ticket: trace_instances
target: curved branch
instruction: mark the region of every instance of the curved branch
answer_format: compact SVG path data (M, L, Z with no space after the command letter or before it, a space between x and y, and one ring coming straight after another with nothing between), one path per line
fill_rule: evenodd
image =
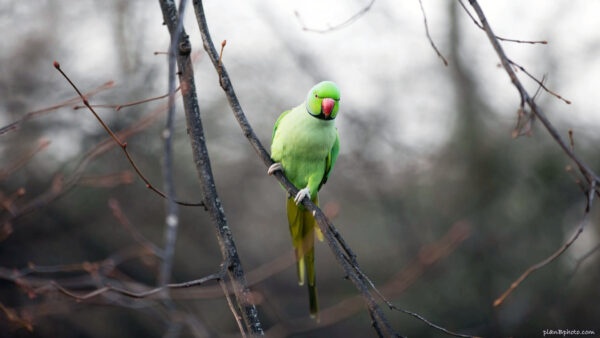
M114 141L121 148L133 169L146 185L147 188L155 192L155 193L163 198L167 198L165 194L153 185L151 183L143 174L131 156L127 148L127 142L122 142L119 137L115 134L95 111L86 98L72 81L61 68L58 62L54 60L54 66L69 83L77 93L85 105L90 111ZM176 201L176 203L185 206L204 206L204 202L193 202L193 203L182 201Z

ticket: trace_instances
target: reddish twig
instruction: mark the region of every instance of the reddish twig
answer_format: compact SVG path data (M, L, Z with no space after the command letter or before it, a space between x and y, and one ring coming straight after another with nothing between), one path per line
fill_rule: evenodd
M28 162L38 153L42 151L48 147L51 142L44 138L38 140L37 148L27 152L16 159L7 167L0 170L0 181L5 179L21 167Z
M227 289L226 285L222 279L219 279L218 282L225 296L228 306L234 317L238 326L241 335L243 338L247 337L241 321L241 317L237 312L233 304L229 295L229 291Z
M371 0L366 6L346 20L340 23L330 27L323 29L310 28L305 25L302 20L300 15L296 10L294 13L297 19L301 26L302 30L317 33L321 33L321 34L330 32L341 29L353 23L370 10L375 1L376 0Z
M223 40L221 44L221 48L219 56L218 66L218 70L219 82L221 79L221 69L222 57L224 49L224 48L226 45L226 40Z
M54 281L49 283L62 293L79 301L87 300L110 291L126 296L134 298L145 298L157 294L166 289L188 288L201 285L214 280L218 281L223 278L225 271L223 268L221 271L202 278L181 283L174 283L168 284L164 287L159 287L144 291L137 292L111 285L110 284L103 287L84 294L78 294L63 287Z
M38 116L58 109L75 103L79 101L81 97L77 97L63 102L53 106L30 112L26 114L20 119L0 128L0 135L17 129L23 123L33 118ZM113 80L105 83L97 88L83 95L88 98L102 91L113 87L114 84Z
M119 138L106 124L100 117L89 103L89 101L87 100L76 86L60 67L59 63L55 61L54 66L69 83L79 95L84 104L92 113L108 134L109 134L116 144L118 144L126 156L133 169L146 185L146 187L154 192L163 198L166 198L165 194L151 184L149 180L145 177L132 158L127 148L127 142L122 142ZM176 201L177 204L188 206L204 206L203 202L192 203Z
M169 96L169 93L163 95L144 99L134 101L119 105L107 104L103 104L91 105L91 107L96 108L111 108L116 110L114 111L118 111L123 108L132 106L149 102L166 98ZM76 110L83 108L88 108L84 105L76 105L72 108ZM175 92L179 91L181 88L179 85L175 90Z
M135 176L130 170L125 170L120 172L102 175L91 175L81 176L77 183L77 184L82 186L97 187L112 187L123 184L131 184Z
M86 261L79 263L57 265L45 266L40 266L33 263L29 262L26 267L12 271L10 278L4 278L13 280L20 279L34 273L48 274L69 272L84 271L91 274L102 269L108 268L108 272L112 272L117 266L126 261L144 256L150 255L154 254L150 251L137 246L123 249L99 261L94 261L92 262Z
M31 200L21 207L12 215L0 219L0 241L7 237L12 231L11 221L28 214L43 207L62 196L75 186L78 181L89 164L100 155L108 151L117 145L110 136L98 143L93 147L81 158L68 178L64 179L62 174L56 174L52 181L51 185L45 192ZM144 117L117 133L121 140L125 140L142 131L154 123L167 109L165 104L156 108ZM195 55L202 55L198 53Z
M530 78L534 81L543 89L550 94L563 101L567 104L571 104L571 101L564 98L560 95L546 87L543 81L538 80L538 79L528 72L525 68L520 65L509 59L507 59L508 62L523 72Z
M127 217L123 212L117 200L113 198L108 200L108 204L114 216L119 222L131 235L135 241L136 241L158 257L163 258L163 250L157 246L140 233L133 225Z
M25 195L26 192L24 188L20 188L18 189L6 198L0 191L0 205L10 213L13 215L17 212L16 211L14 205L15 201L19 198Z
M582 220L579 226L574 233L558 250L548 257L540 262L530 267L516 280L512 283L509 289L504 292L501 296L494 301L493 305L498 306L503 303L507 296L511 294L520 284L523 281L533 272L545 266L553 261L569 248L582 232L586 223L592 204L593 199L596 186L596 181L592 181L588 194L585 212Z
M25 319L25 318L20 317L15 313L16 311L5 306L1 303L0 304L0 309L6 316L8 320L9 321L17 324L25 328L28 332L33 332L33 327L30 321Z
M433 41L433 40L430 35L428 25L427 19L424 8L422 2L422 0L419 0L419 3L420 7L423 17L426 35L432 47L442 61L444 65L444 66L448 66L448 62L445 58L441 53Z

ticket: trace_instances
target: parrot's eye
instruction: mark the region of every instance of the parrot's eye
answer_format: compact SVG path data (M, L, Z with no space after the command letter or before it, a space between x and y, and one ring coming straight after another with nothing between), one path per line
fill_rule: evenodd
M315 98L318 98L318 96L319 95L315 94Z

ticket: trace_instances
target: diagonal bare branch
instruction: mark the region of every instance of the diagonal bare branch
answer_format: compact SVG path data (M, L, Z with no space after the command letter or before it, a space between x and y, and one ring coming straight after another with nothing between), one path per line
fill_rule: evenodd
M423 5L422 0L419 0L419 3L423 18L426 35L432 47L442 61L444 65L444 66L448 66L448 62L446 59L439 50L433 41L433 40L430 35L427 18L425 12Z
M506 55L504 51L486 18L480 6L476 0L469 0L472 7L479 18L480 22L499 58L512 83L518 91L521 98L522 103L527 104L533 113L542 123L546 129L567 155L570 158L575 162L582 174L589 184L589 189L587 192L587 203L583 221L569 240L554 253L542 261L532 266L521 275L502 296L495 300L494 305L499 306L509 294L531 273L545 266L560 256L578 237L583 230L584 224L592 205L594 193L600 194L597 190L597 184L600 180L597 174L584 162L576 155L573 150L562 137L546 116L542 110L535 102L533 98L525 89L512 67L514 65Z

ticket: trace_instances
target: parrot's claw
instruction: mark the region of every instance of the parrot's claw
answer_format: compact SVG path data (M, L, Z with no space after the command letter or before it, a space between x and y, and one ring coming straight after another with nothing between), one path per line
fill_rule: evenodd
M267 172L270 177L275 171L279 170L283 170L281 163L274 163L268 168L268 172Z
M310 193L309 187L307 187L300 190L299 191L296 195L294 199L296 205L299 205L305 197L309 195Z

